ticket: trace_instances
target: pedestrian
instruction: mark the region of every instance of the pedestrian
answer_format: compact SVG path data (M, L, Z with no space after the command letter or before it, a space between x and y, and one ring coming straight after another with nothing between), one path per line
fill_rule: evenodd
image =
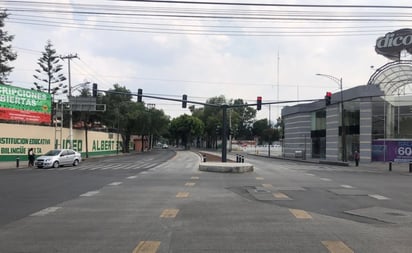
M29 167L33 167L34 166L35 154L33 148L30 148L28 152L28 165Z
M356 150L354 153L354 157L356 168L359 164L359 161L360 157L359 152Z

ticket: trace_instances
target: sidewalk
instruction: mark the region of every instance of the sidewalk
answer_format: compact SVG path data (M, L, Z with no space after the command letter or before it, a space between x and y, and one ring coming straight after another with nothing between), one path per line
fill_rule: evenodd
M273 159L288 160L298 162L315 164L319 164L319 166L327 165L330 166L335 166L344 168L348 168L349 170L358 171L376 172L383 173L392 173L403 174L412 176L412 173L409 173L409 163L392 163L392 171L389 171L389 162L380 162L360 163L358 167L356 167L354 162L328 161L310 158L306 159L297 158L289 157L286 158L281 156L272 155L268 158L267 154L262 154L247 153L243 151L231 151L233 152L228 152L227 157L236 160L236 154L248 156L253 156L266 157L269 159ZM206 151L202 150L202 152L209 153L214 155L221 156L220 151L212 151L208 150ZM247 157L245 157L245 162L247 161Z
M0 170L3 169L20 169L29 168L28 165L28 161L20 161L19 164L19 168L17 168L15 160L14 162L0 162Z

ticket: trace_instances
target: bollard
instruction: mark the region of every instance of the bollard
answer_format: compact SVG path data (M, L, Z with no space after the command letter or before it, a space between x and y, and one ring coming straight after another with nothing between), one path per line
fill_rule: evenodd
M244 163L244 156L242 154L241 159L241 163Z
M20 160L18 156L16 159L16 168L19 168L19 160Z
M204 153L203 158L203 162L206 162L206 155Z
M412 173L412 163L409 163L409 173Z
M392 162L389 162L389 171L392 171Z

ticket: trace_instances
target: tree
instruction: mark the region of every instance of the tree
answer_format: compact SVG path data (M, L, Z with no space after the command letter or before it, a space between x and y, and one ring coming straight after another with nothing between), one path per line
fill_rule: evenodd
M262 142L265 136L265 130L269 128L268 125L268 120L266 119L262 119L257 121L253 124L253 134L258 137L259 137L259 144L262 144ZM267 132L266 133L267 135Z
M110 129L115 129L122 135L123 152L129 152L129 143L131 139L131 135L141 135L142 141L147 137L151 140L156 140L161 135L165 133L169 124L169 119L162 110L158 110L153 107L151 108L147 108L144 103L137 103L133 101L131 92L125 87L123 87L118 84L114 84L113 89L109 89L105 94L97 97L98 103L106 104L106 111L103 113L96 113L93 117L93 121L98 122L106 126ZM142 149L145 147L142 144Z
M118 84L114 84L113 89L109 89L105 96L99 97L98 99L100 104L106 104L106 111L103 113L99 113L95 114L94 119L95 122L100 122L101 124L106 126L110 129L115 129L121 134L122 138L123 148L123 152L129 152L129 146L130 136L132 131L131 128L134 119L129 117L134 117L137 109L134 102L131 101L132 97L130 90L126 89L126 87L123 87Z
M220 106L227 103L225 98L222 94L221 96L209 98L206 102L207 104L220 105L217 107L205 106L201 120L202 120L205 126L205 133L206 147L209 148L217 147L217 142L219 135L215 132L218 126L222 127L222 110Z
M253 139L252 128L253 122L256 116L256 110L248 105L241 99L235 99L232 104L240 107L235 107L231 109L231 113L232 129L234 129L236 134L235 135L237 139L249 140Z
M14 61L17 57L17 53L13 52L12 49L11 44L10 44L14 38L14 36L9 34L3 29L5 25L4 21L8 16L8 14L4 11L0 13L0 83L9 83L8 78L8 77L10 73L13 69L13 67L9 66L9 62Z
M192 143L193 139L202 135L204 130L204 125L202 121L197 117L191 116L184 114L172 120L170 126L170 132L177 142L181 141L182 145L188 150L190 143Z
M37 62L41 69L36 69L37 74L33 75L35 79L38 79L33 83L38 91L44 91L50 94L56 94L60 90L68 86L64 86L62 82L66 80L66 77L61 73L60 73L63 69L63 65L59 63L61 59L57 56L56 51L53 46L50 40L48 40L44 49L46 51L42 52L42 56ZM66 93L68 91L63 89L62 93Z

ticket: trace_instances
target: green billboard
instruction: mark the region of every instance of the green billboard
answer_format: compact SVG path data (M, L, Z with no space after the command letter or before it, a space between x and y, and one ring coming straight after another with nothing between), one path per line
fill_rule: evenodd
M51 115L51 95L47 93L37 91L18 87L0 84L0 119L4 120L15 121L20 121L38 123L50 123Z

